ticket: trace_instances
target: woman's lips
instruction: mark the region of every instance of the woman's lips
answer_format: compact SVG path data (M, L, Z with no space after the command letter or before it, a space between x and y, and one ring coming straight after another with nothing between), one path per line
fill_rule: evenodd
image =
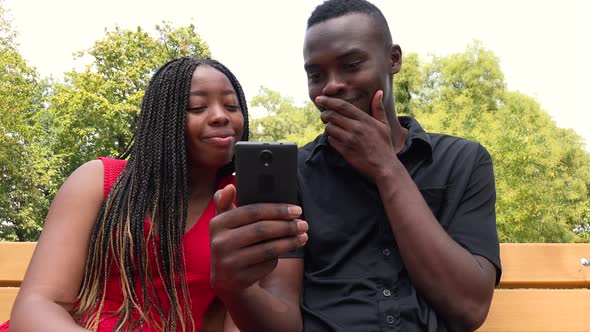
M210 136L208 137L203 138L204 143L205 142L219 147L228 147L232 145L234 141L234 136Z

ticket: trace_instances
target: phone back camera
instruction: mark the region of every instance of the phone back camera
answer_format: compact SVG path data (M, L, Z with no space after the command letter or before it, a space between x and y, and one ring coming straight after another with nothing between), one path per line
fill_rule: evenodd
M264 166L268 166L272 163L273 159L273 155L271 151L267 150L262 150L259 154L259 159Z

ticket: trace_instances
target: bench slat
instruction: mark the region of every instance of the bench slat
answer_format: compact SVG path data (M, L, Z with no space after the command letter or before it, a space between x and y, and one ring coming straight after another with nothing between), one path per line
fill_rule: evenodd
M503 272L500 288L526 288L524 289L496 289L487 321L479 331L513 331L517 332L532 331L590 331L590 271L590 267L586 267L581 264L582 257L590 260L590 244L501 244L501 253ZM21 243L12 243L0 242L0 323L8 319L15 298L36 244L35 242ZM525 289L527 288L586 288L582 289Z
M495 291L491 308L485 323L478 331L490 332L495 331L505 331L517 332L534 331L538 332L551 331L567 332L590 331L590 290L586 289L553 290L533 289L500 289Z
M499 288L590 288L590 266L583 266L581 262L582 257L590 260L590 244L501 244L501 254L503 273Z
M563 332L590 331L590 290L534 290L530 289L514 290L501 289L496 290L488 318L484 324L478 331L485 332L504 331L521 332L530 331L545 332L543 331ZM11 288L5 287L0 289L0 322L3 322L9 318L10 311L19 288Z
M0 242L0 287L18 287L21 283L36 245L36 242Z
M0 287L0 325L4 323L9 318L14 301L18 292L19 288L15 287Z

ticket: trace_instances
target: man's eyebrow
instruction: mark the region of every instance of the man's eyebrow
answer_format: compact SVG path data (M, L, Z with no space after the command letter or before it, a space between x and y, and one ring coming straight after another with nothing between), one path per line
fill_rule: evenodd
M362 49L358 48L353 48L335 58L339 61L345 59L348 57L359 54L363 54L365 53ZM318 65L314 64L305 64L304 67L305 70L308 71L316 67L318 67Z
M350 56L358 54L362 54L365 53L362 49L356 48L352 48L354 49L351 49L345 53L341 55L340 55L335 59L340 60L341 60Z
M191 92L189 94L193 96L208 96L209 93L206 91L197 90L193 91L189 91ZM231 94L236 95L236 92L233 90L226 90L221 93L224 95L229 95Z
M315 64L305 64L304 67L305 71L308 71L318 66Z

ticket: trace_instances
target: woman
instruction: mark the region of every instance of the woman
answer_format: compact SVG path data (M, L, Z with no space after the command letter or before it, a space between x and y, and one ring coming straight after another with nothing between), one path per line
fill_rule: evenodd
M122 157L129 160L102 158L86 163L73 172L57 193L50 209L41 235L12 312L11 331L70 330L96 330L100 331L133 330L152 331L199 330L205 310L215 295L210 286L209 221L216 214L212 198L216 190L233 182L233 151L236 141L248 139L247 106L242 88L232 73L216 60L184 58L169 61L153 75L144 97L134 139Z

